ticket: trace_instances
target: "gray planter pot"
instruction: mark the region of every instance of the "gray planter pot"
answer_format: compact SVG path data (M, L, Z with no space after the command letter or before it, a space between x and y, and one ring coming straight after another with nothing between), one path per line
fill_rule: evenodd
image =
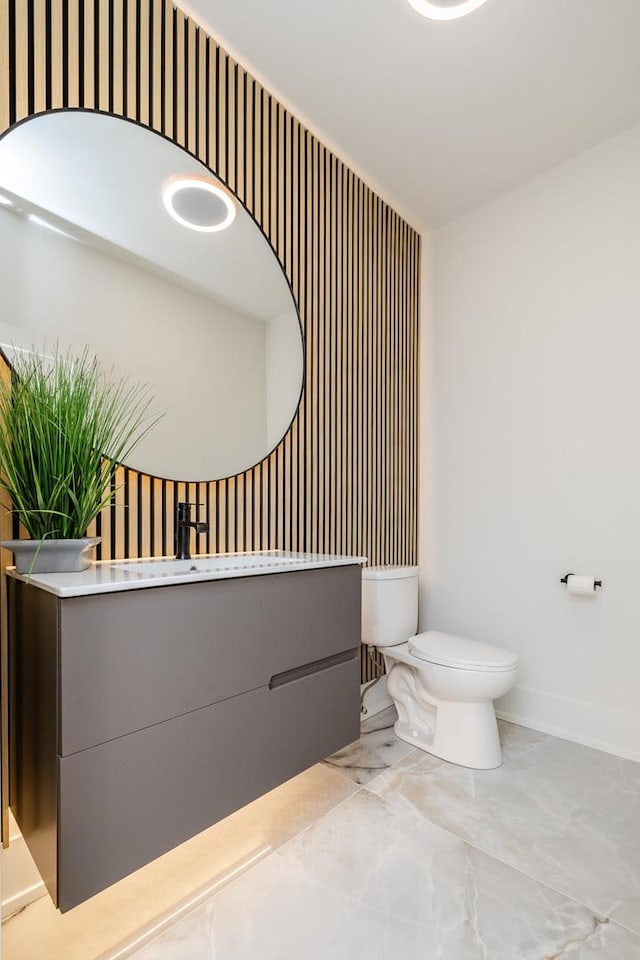
M0 545L9 550L13 551L16 571L22 574L80 572L90 567L93 561L91 554L94 547L100 542L101 537L80 539L20 540L3 541Z

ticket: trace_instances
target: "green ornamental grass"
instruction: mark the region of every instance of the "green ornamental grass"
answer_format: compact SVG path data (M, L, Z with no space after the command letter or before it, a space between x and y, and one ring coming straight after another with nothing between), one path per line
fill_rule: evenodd
M0 384L0 486L10 494L14 510L33 539L83 538L91 521L112 499L111 483L119 463L123 463L136 445L160 418L150 410L153 399L146 386L122 380L111 381L94 356L87 351L78 357L56 351L55 356L47 358L34 352L26 353L14 364L11 384Z

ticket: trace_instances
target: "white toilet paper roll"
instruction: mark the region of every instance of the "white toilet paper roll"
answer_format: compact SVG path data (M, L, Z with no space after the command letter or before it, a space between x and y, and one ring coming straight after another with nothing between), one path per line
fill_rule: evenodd
M595 577L591 576L573 575L568 575L567 584L568 593L582 595L595 595Z

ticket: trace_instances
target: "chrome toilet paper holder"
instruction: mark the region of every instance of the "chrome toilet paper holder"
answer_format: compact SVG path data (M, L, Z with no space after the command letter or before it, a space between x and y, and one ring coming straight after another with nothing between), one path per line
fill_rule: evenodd
M574 575L573 573L569 573L559 580L561 583L567 585L569 577ZM598 587L602 587L602 580L594 580L594 589Z

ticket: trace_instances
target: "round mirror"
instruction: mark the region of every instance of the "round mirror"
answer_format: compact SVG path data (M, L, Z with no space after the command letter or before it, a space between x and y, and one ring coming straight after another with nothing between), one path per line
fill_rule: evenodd
M68 111L43 114L18 125L0 140L0 235L3 252L3 308L0 320L0 343L9 357L14 349L43 349L55 342L72 349L88 347L113 374L148 384L164 416L138 447L127 465L154 476L187 481L214 480L244 471L265 457L284 436L298 407L303 379L303 348L299 318L287 279L265 236L242 204L210 171L175 144L134 123L99 113Z

